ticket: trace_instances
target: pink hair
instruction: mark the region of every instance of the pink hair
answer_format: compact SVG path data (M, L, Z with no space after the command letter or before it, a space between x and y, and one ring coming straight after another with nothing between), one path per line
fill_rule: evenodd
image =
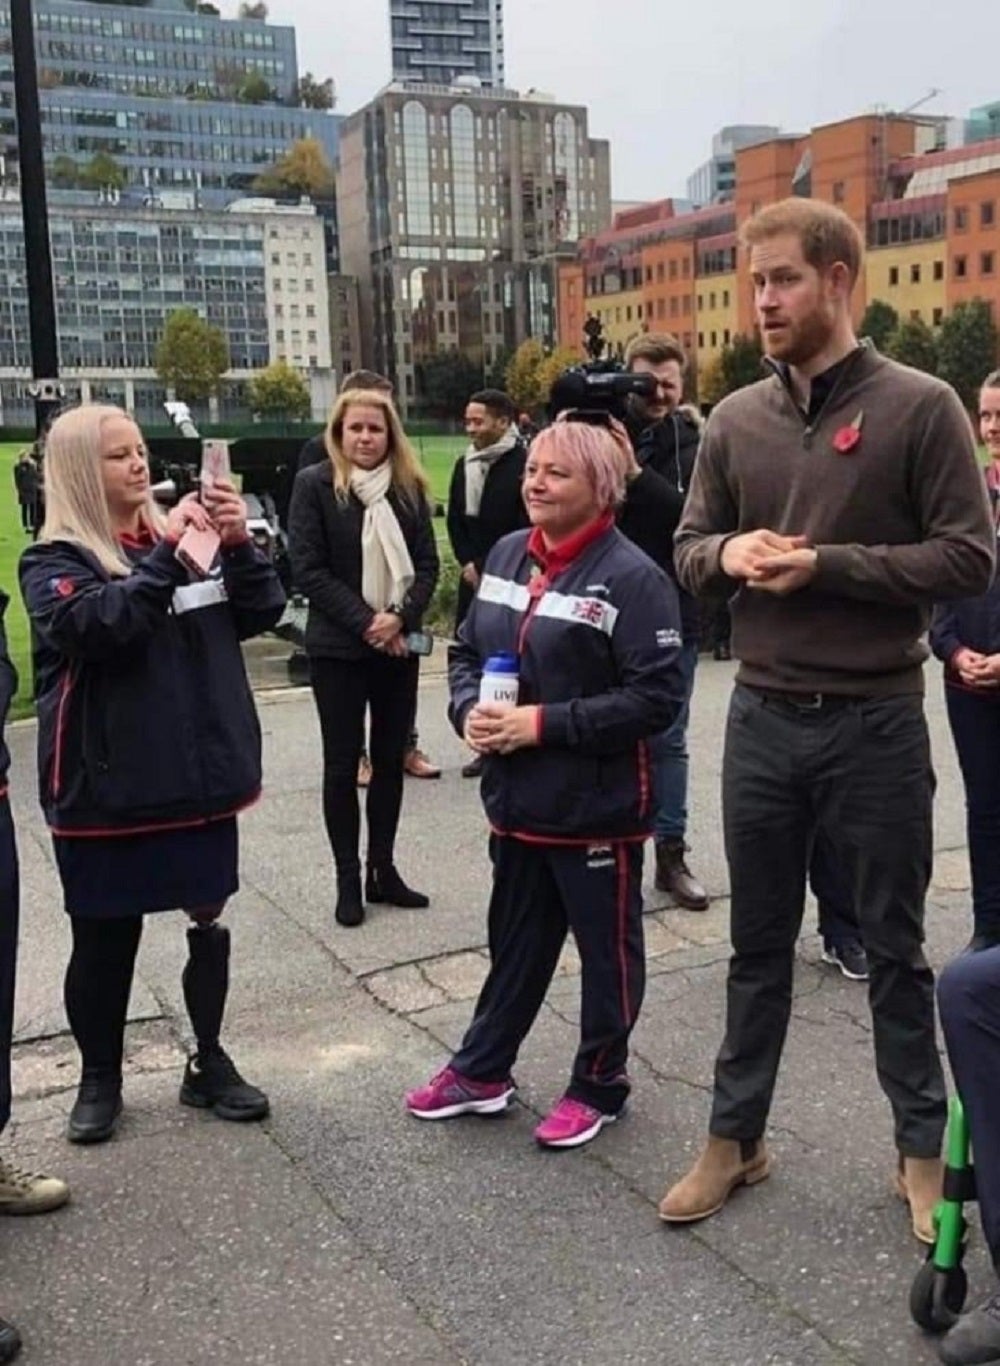
M626 476L626 457L612 434L606 427L575 421L559 421L545 428L535 437L530 449L531 456L546 454L559 456L574 470L586 478L602 511L614 509L624 501Z

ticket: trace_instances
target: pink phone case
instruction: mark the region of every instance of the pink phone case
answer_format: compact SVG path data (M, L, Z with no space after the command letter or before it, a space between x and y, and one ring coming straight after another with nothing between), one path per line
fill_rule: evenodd
M216 480L228 480L232 477L228 443L220 440L205 440L202 445L202 459L200 481L202 488L211 487Z
M190 526L180 539L175 552L176 558L193 573L203 579L209 575L220 546L220 537L214 529L200 530Z

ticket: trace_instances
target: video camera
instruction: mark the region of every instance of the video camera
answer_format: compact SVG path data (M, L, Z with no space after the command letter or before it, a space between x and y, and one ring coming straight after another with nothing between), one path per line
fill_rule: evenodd
M549 416L552 421L561 412L571 409L576 420L594 423L606 423L609 416L624 422L627 411L627 402L630 396L649 398L655 394L656 384L653 376L647 373L636 374L628 371L618 362L610 360L595 360L566 369L552 385L548 406Z

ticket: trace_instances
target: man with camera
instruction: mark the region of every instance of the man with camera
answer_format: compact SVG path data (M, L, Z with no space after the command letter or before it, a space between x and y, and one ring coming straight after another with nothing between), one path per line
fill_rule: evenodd
M691 478L700 437L700 422L690 411L681 408L686 357L681 345L672 335L647 333L632 340L625 354L626 369L634 375L648 375L654 387L648 395L633 394L628 398L626 425L641 469L654 471L669 488L669 524L656 527L667 549L663 557L633 530L645 495L643 484L631 483L620 528L658 561L676 583L672 555L672 538L678 524ZM680 660L686 685L682 709L669 728L650 742L655 802L656 887L669 893L679 907L694 911L706 910L709 900L705 889L691 873L685 860L688 774L687 730L698 648L699 627L697 601L679 586L683 645Z

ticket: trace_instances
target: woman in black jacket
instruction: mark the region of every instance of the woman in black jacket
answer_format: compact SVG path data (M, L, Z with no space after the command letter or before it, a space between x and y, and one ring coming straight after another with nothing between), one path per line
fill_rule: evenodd
M185 1071L180 1100L232 1120L260 1119L269 1111L266 1095L244 1081L218 1041L228 987L229 931L216 922L238 883L237 813L258 798L261 778L261 738L238 642L277 623L285 603L280 581L248 537L242 500L230 483L218 480L202 504L189 495L164 518L152 499L147 455L139 429L123 411L109 406L86 405L59 416L48 435L45 454L46 516L39 540L20 560L21 587L33 629L40 799L50 828L74 940L65 986L66 1015L82 1055L82 1080L68 1125L71 1142L100 1142L112 1136L121 1108L123 1038L134 966L145 913L182 907L192 920L182 987L198 1047ZM213 528L221 540L209 577L195 580L175 552L186 530Z
M289 540L295 582L310 600L305 639L322 736L324 817L337 871L336 919L341 925L356 926L364 920L359 857L360 820L356 784L366 708L370 709L371 782L367 790L368 853L365 900L405 907L426 907L429 898L405 885L394 865L394 847L403 791L403 760L415 704L419 661L409 648L408 637L418 631L437 582L439 564L424 476L390 399L378 392L350 391L337 400L324 438L329 460L302 470L296 478L290 507Z

